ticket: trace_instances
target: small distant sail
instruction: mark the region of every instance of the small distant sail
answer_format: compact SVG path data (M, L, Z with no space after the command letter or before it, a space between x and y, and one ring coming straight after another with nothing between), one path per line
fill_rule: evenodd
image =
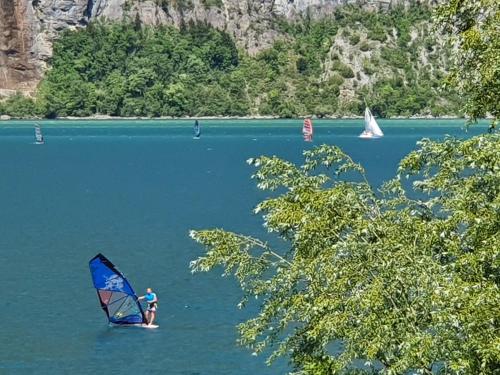
M201 128L198 120L195 120L194 129L194 138L196 139L200 138L201 134Z
M364 131L360 134L359 138L379 138L384 136L384 135L373 115L368 107L366 107L365 112L364 123L365 127Z
M37 123L35 126L35 140L36 144L44 144L44 138L42 133L41 128Z
M312 141L313 137L313 127L312 120L309 118L305 118L307 119L304 119L303 127L302 131L303 135L305 141L310 142Z
M98 254L88 262L94 286L96 288L102 309L104 310L110 323L122 325L147 324L147 322L142 308L134 291L129 283L122 273L105 257L101 254Z

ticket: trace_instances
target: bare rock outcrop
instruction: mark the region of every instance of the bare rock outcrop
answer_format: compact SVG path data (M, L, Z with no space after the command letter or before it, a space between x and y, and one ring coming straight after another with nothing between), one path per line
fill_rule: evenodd
M110 21L138 21L146 25L173 25L180 28L183 24L202 22L226 31L233 36L238 44L252 54L268 47L280 36L280 31L276 29L274 21L278 18L292 20L305 15L312 18L326 17L338 5L356 2L360 0L222 0L217 1L197 0L0 0L0 96L18 91L32 93L48 67L48 61L51 56L53 42L62 31L84 27L94 19L106 19ZM393 3L404 2L408 0L361 0L365 7L386 7Z
M0 93L9 94L12 90L19 89L27 91L32 90L36 84L38 78L35 71L33 57L31 53L34 36L31 21L30 23L32 8L28 7L26 1L20 0L0 0Z

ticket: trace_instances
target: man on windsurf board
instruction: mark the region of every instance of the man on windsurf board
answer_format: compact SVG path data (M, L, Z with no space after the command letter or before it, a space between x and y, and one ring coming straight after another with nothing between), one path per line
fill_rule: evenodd
M144 300L146 301L148 305L145 314L149 326L153 325L156 315L157 305L158 299L156 293L153 292L151 288L147 288L146 292L147 293L143 296L138 297L138 300Z

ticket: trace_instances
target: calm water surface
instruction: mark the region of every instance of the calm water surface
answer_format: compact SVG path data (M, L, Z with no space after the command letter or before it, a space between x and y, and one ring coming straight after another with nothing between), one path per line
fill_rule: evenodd
M269 368L264 365L265 357L254 357L246 350L235 346L236 334L235 325L249 317L253 311L236 309L240 293L234 281L220 278L220 272L192 276L187 265L203 252L188 236L188 230L216 227L258 235L263 235L260 218L252 215L251 210L266 194L257 190L249 177L254 170L245 163L246 159L264 154L275 155L300 163L302 150L313 145L302 142L300 121L204 121L202 139L192 140L192 121L41 121L47 143L42 146L34 145L32 122L0 122L0 274L1 288L0 374L92 374L136 374L140 372L158 374L277 374L287 372L286 362L282 361ZM464 137L486 131L484 123L465 134L461 121L379 121L387 136L378 140L359 140L361 121L315 121L315 144L337 144L365 166L371 183L377 185L394 174L398 162L423 136L438 139L448 134ZM151 285L160 297L158 330L109 328L92 286L87 263L98 252L104 253L126 274L138 293Z

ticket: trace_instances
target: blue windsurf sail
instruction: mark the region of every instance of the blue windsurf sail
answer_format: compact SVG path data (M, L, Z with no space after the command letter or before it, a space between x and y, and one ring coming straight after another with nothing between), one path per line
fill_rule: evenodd
M201 134L201 128L198 120L195 120L194 129L194 138L200 138Z
M123 325L140 324L147 323L143 310L133 289L130 284L121 272L105 257L101 254L98 254L88 262L94 286L96 288L102 309L104 310L110 323Z

